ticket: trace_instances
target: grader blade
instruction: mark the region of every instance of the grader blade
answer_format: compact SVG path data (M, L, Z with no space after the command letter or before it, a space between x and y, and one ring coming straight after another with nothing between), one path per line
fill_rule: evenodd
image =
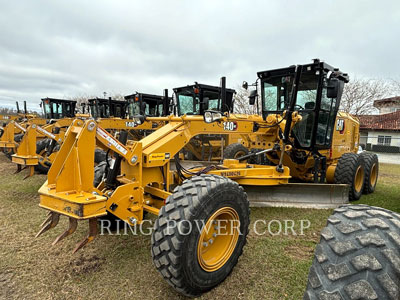
M73 218L69 218L69 226L67 230L65 231L54 240L52 244L53 246L57 244L60 241L66 237L70 235L75 232L75 231L77 227L77 219Z
M256 186L246 186L245 189L251 206L256 207L283 207L306 208L315 208L319 209L336 208L341 205L349 203L348 193L350 188L345 184L325 184L303 183L290 183L288 184L268 187Z
M58 213L56 213L52 212L42 224L42 228L40 230L36 235L35 238L39 237L42 234L50 229L54 228L58 224L60 216Z
M87 244L94 240L98 232L97 225L97 218L93 218L89 219L89 233L87 237L79 243L77 245L73 251L73 253L75 253L80 249L82 248Z

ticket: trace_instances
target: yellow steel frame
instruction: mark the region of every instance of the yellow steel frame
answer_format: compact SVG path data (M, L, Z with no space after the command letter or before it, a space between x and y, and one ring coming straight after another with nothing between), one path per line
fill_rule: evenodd
M30 124L27 129L22 127L19 129L24 130L25 133L19 145L15 143L16 153L12 155L12 162L17 164L20 171L20 167L31 167L31 175L33 175L33 171L32 167L39 164L40 159L45 160L51 163L54 159L56 154L54 152L49 156L44 157L36 153L36 144L38 139L45 137L55 140L61 144L64 140L65 130L60 131L58 134L53 134L52 129L57 127L64 128L70 126L74 119L65 118L63 119L57 120L57 122L41 127L36 124ZM139 125L128 119L112 118L107 119L98 119L97 122L103 128L108 129L119 130L123 129L125 130L129 129L138 130L152 130L162 126L163 122L161 121L148 121Z
M279 131L283 131L286 122L283 116L276 115L268 117L265 121L258 115L243 117L234 114L230 114L213 123L205 123L202 116L192 116L147 118L148 124L152 122L165 122L165 125L139 141L130 141L124 146L102 127L126 129L117 125L121 123L108 120L103 123L92 120L74 120L66 133L64 142L53 162L48 174L48 180L39 190L41 207L52 211L51 219L39 233L54 227L57 223L60 215L68 216L72 227L62 234L57 241L74 231L76 220L89 219L89 236L77 249L94 238L95 228L94 219L109 212L131 225L140 224L146 211L157 215L165 200L172 192L171 187L181 184L181 179L176 171L170 169L171 159L188 144L192 138L200 134L220 134L237 135L247 137L260 148L268 149L285 147L285 151L274 151L275 156L267 154L275 164L283 154L283 170L274 166L259 165L242 163L233 159L227 159L213 169L191 169L191 173L205 172L230 178L242 185L260 185L269 186L287 184L291 176L308 179L314 162L311 155L304 166L296 165L290 158L291 145L284 145L279 136ZM100 183L98 187L93 186L94 172L94 150L97 146L119 155L122 159L120 172L116 179L119 183L116 188L107 188L105 182ZM342 152L349 151L346 147L352 143L356 144L350 151L356 151L358 147L358 124L357 120L345 114L338 114L348 123L345 132L335 132L333 136L334 141L333 148L328 154L328 181ZM292 116L292 126L302 118L295 112ZM235 122L234 131L227 131L226 122ZM254 130L254 123L259 123L258 130ZM338 139L337 134L343 135L342 139Z
M171 194L168 186L179 183L174 171L170 171L170 161L188 142L194 136L201 134L230 134L224 129L223 122L236 122L235 134L253 134L253 123L260 120L260 116L250 116L246 119L238 118L232 115L214 123L205 123L202 116L192 116L157 118L169 122L162 127L142 140L123 145L93 120L83 121L75 119L66 134L65 140L48 173L48 180L39 191L40 195L40 206L54 212L78 219L84 219L93 218L110 212L132 225L142 221L144 209L156 215L164 200ZM284 172L278 172L274 166L251 165L240 163L236 160L226 160L217 169L209 172L231 178L241 184L246 185L277 185L287 183L290 177L290 168L284 167ZM117 179L121 184L114 190L107 190L102 187L93 187L94 169L93 154L96 146L109 149L122 157L121 174ZM261 129L259 135L269 130L278 130L274 129ZM294 122L300 119L294 117Z

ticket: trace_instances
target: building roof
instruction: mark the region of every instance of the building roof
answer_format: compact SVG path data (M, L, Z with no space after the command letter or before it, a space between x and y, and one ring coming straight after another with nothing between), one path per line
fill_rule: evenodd
M358 116L360 123L360 130L381 130L396 131L400 131L400 111L391 113L378 115L362 115Z
M385 106L389 104L400 104L400 96L397 96L393 97L387 98L376 100L374 101L373 106L377 108L382 107L380 106Z

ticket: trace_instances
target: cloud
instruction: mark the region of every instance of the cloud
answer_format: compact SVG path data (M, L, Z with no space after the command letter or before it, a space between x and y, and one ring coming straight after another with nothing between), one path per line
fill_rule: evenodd
M77 95L102 95L103 91L127 94L136 91L161 94L163 89L190 84L195 81L218 85L220 76L227 76L228 86L236 87L244 80L251 81L255 79L257 71L300 63L306 63L316 56L353 75L369 77L392 78L398 75L399 65L398 54L400 30L400 6L397 1L297 1L77 1L3 1L0 20L0 105L11 105L17 100L27 100L30 108L37 107L41 97L65 97Z

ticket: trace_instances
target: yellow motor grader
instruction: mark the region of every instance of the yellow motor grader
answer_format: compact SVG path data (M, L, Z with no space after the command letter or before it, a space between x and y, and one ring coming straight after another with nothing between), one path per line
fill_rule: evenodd
M75 101L59 99L46 98L42 99L43 103L44 112L47 119L51 120L47 125L40 126L34 122L28 121L22 135L16 148L16 153L12 155L12 162L16 163L20 172L23 168L30 167L30 172L28 177L33 175L35 169L40 173L47 173L50 166L64 140L64 136L67 129L71 124L74 116L79 119L89 119L89 114L75 114ZM96 119L101 126L109 131L129 130L132 139L138 138L138 131L144 131L153 130L161 126L163 122L144 122L139 125L134 119L135 114L131 107L133 104L128 101L122 101L111 99L106 99L97 98L88 100L88 106L91 117ZM95 162L100 164L105 158L105 152L95 149ZM137 94L141 96L141 103L145 103L150 96L155 97L162 101L165 97L145 94L147 97L142 97L143 94ZM140 114L137 110L136 114Z
M225 87L225 79L223 76L220 86L214 86L197 83L173 89L175 97L175 115L179 116L188 115L204 115L205 111L210 110L215 112L232 113L234 108L234 95L237 91ZM233 158L248 154L248 150L255 141L252 135L242 135L231 132L228 134L201 134L194 137L186 145L184 150L186 159L190 160L209 161L221 161L225 154L231 156L232 152L229 145L241 142L242 146L242 151L235 151ZM225 91L224 95L221 90Z
M28 114L27 110L26 101L24 101L24 113L21 113L18 102L16 102L17 111L17 115L13 116L2 116L4 117L2 126L0 126L0 149L5 155L11 159L11 155L16 152L14 151L18 146L18 144L21 140L23 135L26 131L29 122L32 124L42 125L46 124L46 120L39 117L35 114Z
M24 101L24 113L21 113L18 101L16 101L16 114L10 114L0 115L1 128L0 129L0 137L4 128L2 127L6 126L7 123L11 121L15 121L17 120L21 121L24 119L36 118L39 116L35 113L29 113L27 112L26 101Z
M375 165L376 171L368 170L362 157L356 154L358 146L357 121L343 114L337 114L344 84L348 79L347 75L319 60L314 60L312 64L300 65L258 73L262 88L263 116L233 114L228 111L224 113L208 110L202 115L188 115L160 118L168 123L139 141L128 141L126 132L121 132L118 140L93 120L74 120L66 133L64 141L48 173L48 179L40 189L40 206L50 212L37 236L57 225L61 216L69 217L69 228L58 236L53 245L75 231L79 220L89 220L89 234L73 251L78 250L94 239L98 229L97 219L108 215L117 217L132 226L142 224L146 212L157 216L151 240L151 252L156 268L168 283L178 292L188 296L197 296L213 288L228 276L236 264L246 242L249 223L249 202L242 186L260 186L268 193L270 187L288 184L290 179L295 177L322 182L326 178L338 182L348 181L354 191L353 196L364 189L364 183L367 178L375 186L372 177L377 175L377 161ZM187 169L181 164L178 153L198 134L226 134L255 135L258 140L257 148L265 148L234 159L224 159L221 164ZM94 150L97 146L115 156L105 177L95 184ZM249 157L267 155L266 164L248 164ZM253 104L256 96L253 92L250 99ZM226 92L222 85L223 98Z
M11 156L12 162L17 164L17 172L29 166L30 170L28 177L33 175L35 167L39 171L43 172L47 169L45 155L47 152L45 146L52 140L56 143L62 141L64 135L67 128L75 117L84 118L89 116L75 113L76 101L72 100L49 98L42 98L40 105L42 107L44 118L31 118L26 120L22 123L15 122L7 126L7 138L12 149L13 154ZM14 129L16 128L20 129L21 133L16 135Z

